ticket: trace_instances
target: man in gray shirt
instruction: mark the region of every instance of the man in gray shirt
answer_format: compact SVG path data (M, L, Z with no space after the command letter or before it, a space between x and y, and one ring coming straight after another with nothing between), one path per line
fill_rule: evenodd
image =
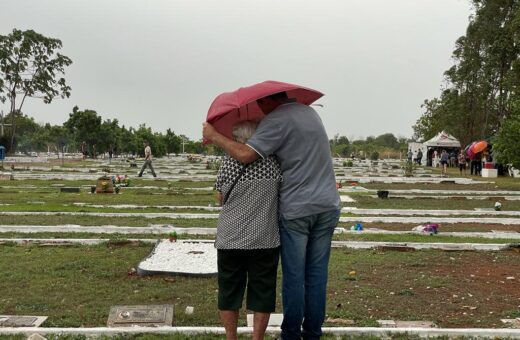
M321 328L325 318L326 290L331 240L334 229L338 222L340 202L335 180L327 135L320 118L312 107L291 101L285 93L279 93L256 101L267 116L261 121L256 131L246 144L237 143L220 134L208 123L204 123L203 136L223 149L234 158L243 163L249 163L260 157L264 158L273 154L279 158L283 178L280 189L280 231L283 277L282 292L284 319L282 325L282 339L317 339L322 335Z

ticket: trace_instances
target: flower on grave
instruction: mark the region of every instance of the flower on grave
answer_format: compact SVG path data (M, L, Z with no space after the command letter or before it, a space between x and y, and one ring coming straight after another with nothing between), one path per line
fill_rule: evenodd
M173 231L169 233L169 238L170 242L175 242L177 240L177 236L178 236L176 231Z

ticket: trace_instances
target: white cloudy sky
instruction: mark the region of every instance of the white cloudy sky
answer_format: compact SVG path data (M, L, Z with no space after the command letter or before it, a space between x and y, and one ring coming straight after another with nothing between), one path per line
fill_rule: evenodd
M24 112L40 122L63 123L74 105L95 110L105 119L118 119L123 125L136 127L142 122L161 132L169 128L192 139L200 139L201 124L214 97L220 93L265 80L276 80L295 83L318 89L327 95L320 100L324 107L318 108L330 137L337 133L353 139L390 132L400 136L411 137L412 126L421 114L420 106L424 99L438 96L443 82L443 72L452 65L451 54L456 39L464 34L472 10L467 0L216 0L0 0L0 35L8 34L13 28L34 30L47 36L62 39L62 52L74 61L65 74L73 93L69 99L56 99L50 106L34 99L24 105ZM0 104L0 109L7 110L7 104Z

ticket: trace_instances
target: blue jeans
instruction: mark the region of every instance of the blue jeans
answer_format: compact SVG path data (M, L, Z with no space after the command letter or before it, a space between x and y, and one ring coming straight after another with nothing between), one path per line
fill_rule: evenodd
M281 336L283 340L302 339L319 339L322 334L321 327L325 319L326 289L328 277L328 266L330 255L330 249L333 232L339 219L340 210L335 210L291 220L280 218L281 256L283 273L282 280L283 319Z

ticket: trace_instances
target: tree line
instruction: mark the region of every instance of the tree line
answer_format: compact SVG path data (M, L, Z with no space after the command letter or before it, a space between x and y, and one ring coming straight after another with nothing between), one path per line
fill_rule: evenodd
M364 140L362 139L350 141L346 136L335 135L333 139L329 140L332 155L339 157L347 157L366 158L375 160L381 158L400 158L401 154L407 151L409 139L402 137L398 138L391 133L385 133L376 137L372 136L366 137Z
M465 145L477 140L487 140L493 144L494 151L500 161L520 167L520 29L520 0L470 0L474 10L465 34L457 40L452 55L454 63L444 74L446 83L439 97L426 100L422 106L424 112L414 126L415 138L427 140L444 130L455 136Z
M199 141L193 141L183 135L178 135L168 128L165 133L155 132L144 124L137 128L121 126L116 118L103 120L94 110L81 110L77 107L74 107L67 121L61 125L52 125L48 123L41 125L35 122L33 118L18 112L6 116L5 121L14 121L17 127L15 133L9 128L5 129L6 134L0 138L0 145L9 145L10 140L14 140L13 149L22 152L30 152L34 151L45 152L83 152L93 158L105 153L139 155L143 154L143 142L148 140L153 148L154 155L161 156L168 154L185 152L190 153L204 153L207 148Z

